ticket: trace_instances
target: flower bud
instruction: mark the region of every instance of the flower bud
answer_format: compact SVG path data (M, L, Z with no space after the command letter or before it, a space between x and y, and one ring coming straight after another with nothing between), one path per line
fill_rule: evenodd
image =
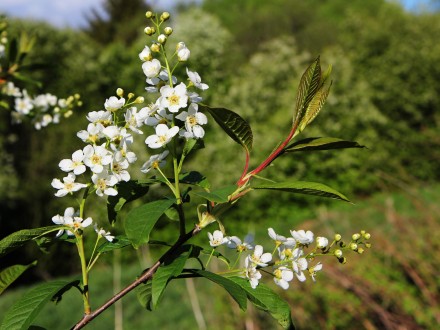
M160 44L164 44L166 42L167 38L164 34L162 34L158 36L158 39L157 39Z
M165 27L164 32L167 36L171 35L173 31L174 30L170 27Z
M365 245L367 248L371 248L371 243L365 243Z
M124 92L122 88L117 88L116 93L116 94L118 97L122 97L124 93Z
M139 104L140 103L144 103L144 97L140 96L138 96L134 102Z
M362 254L364 251L364 249L362 248L358 248L357 252L360 254Z
M159 52L160 50L160 44L156 43L152 44L150 48L151 50L151 51L155 52Z
M154 16L153 12L149 11L147 11L145 15L147 19L153 18Z
M352 240L355 241L357 240L361 237L359 233L356 233L352 235Z
M371 237L370 233L365 233L363 236L364 238L368 240L368 239L372 238Z
M216 220L215 216L207 212L202 212L204 213L199 214L199 222L198 226L201 228L205 228L205 227L213 222L217 221Z
M338 249L339 250L335 250L334 253L334 254L337 258L341 258L343 254L343 253L342 251Z
M335 234L334 239L336 242L340 241L342 238L343 237L339 234Z
M148 35L149 36L153 35L156 32L154 27L147 27L144 29L144 33Z
M170 13L168 12L163 12L160 17L161 22L162 21L165 21L169 19L170 17Z
M127 99L130 99L134 97L134 93L128 93L127 97L129 98Z
M358 249L358 245L355 243L351 243L350 245L350 249L354 251L356 251Z
M324 237L318 237L316 238L317 246L319 249L323 249L327 247L328 243L328 239Z

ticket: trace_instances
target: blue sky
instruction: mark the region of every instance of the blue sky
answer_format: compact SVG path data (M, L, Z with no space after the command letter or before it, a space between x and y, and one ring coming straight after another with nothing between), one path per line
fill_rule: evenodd
M105 0L0 0L0 13L5 13L9 16L15 17L30 18L47 21L52 24L59 27L70 27L75 28L85 26L86 22L84 18L85 14L92 8L101 8L101 3ZM153 4L158 9L167 9L179 2L184 3L198 1L198 0L152 0L148 1ZM426 4L430 0L400 0L408 10L416 10L421 5Z

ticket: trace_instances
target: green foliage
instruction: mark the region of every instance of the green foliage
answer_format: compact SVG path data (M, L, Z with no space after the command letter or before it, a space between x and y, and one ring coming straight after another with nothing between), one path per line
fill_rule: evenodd
M28 269L36 265L38 261L34 261L33 263L26 265L14 265L1 270L0 273L0 296L6 288L11 284L22 274Z

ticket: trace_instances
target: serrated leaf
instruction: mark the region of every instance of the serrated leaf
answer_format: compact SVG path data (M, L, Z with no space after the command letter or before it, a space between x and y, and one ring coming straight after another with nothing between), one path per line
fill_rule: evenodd
M295 112L293 119L293 124L296 125L300 123L302 119L309 104L318 90L321 86L321 75L320 58L318 57L306 70L303 74L301 78L297 93L296 99L296 103Z
M148 242L150 233L156 223L166 210L173 205L175 201L170 199L160 200L148 203L131 210L128 214L124 225L125 231L128 238L136 249L142 244Z
M152 311L152 283L153 282L149 281L147 283L139 285L136 290L138 300L142 307L146 308L147 310Z
M189 172L180 174L179 177L179 181L182 183L200 186L201 187L205 189L209 189L210 188L210 184L206 177L200 173L196 171L191 171Z
M169 260L164 261L164 264L159 267L154 275L152 279L152 296L151 305L152 309L155 309L167 286L171 278L180 275L185 265L185 264L191 253L192 247L191 245L187 245L179 249L173 254Z
M240 308L244 311L247 307L247 295L244 289L229 277L224 277L208 271L202 270L191 270L192 273L196 274L205 278L223 287L231 296L238 304Z
M335 149L358 148L366 148L354 141L350 141L344 140L338 138L326 137L311 137L293 143L285 147L284 151L287 152L312 151L317 150L330 150Z
M49 302L56 293L61 290L71 282L62 280L55 281L42 284L25 294L17 301L14 304L7 312L0 327L0 330L23 330L28 329L32 322L47 302Z
M149 189L149 186L157 182L156 180L152 180L144 182L134 180L130 180L127 182L122 181L117 184L118 195L114 196L109 196L108 199L107 209L108 213L108 218L111 224L115 222L118 213L126 203L133 201L147 194Z
M237 188L237 186L233 185L235 186L229 186L216 190L209 192L200 191L196 191L190 192L193 194L208 200L211 201L218 203L224 203L228 202L228 198Z
M127 246L131 245L131 241L125 236L118 236L114 238L112 242L105 240L105 242L98 247L97 250L99 253L103 253L108 252L126 247Z
M237 277L229 277L229 280L235 283L241 287L246 293L247 297L256 307L269 313L270 313L273 318L277 320L280 325L285 329L291 330L295 329L291 316L290 307L278 294L273 291L268 287L261 283L254 289L250 286L249 281L243 278Z
M263 189L285 191L287 192L304 194L330 198L350 202L347 197L335 190L325 185L320 183L301 181L286 181L284 182L263 184L251 187L254 189Z
M35 261L30 264L26 265L14 265L1 270L0 275L0 296L3 292L3 291L28 269L36 265L38 261Z
M27 242L37 237L45 235L52 232L57 231L62 227L57 225L55 226L51 226L43 227L32 229L24 229L13 233L4 238L0 242L0 257L12 251L17 248L23 246Z
M303 131L305 128L307 126L314 120L321 110L328 96L330 89L330 85L329 87L325 89L323 88L319 89L313 97L309 104L307 106L305 113L298 126L299 126L299 132Z
M210 114L223 130L236 142L241 145L246 149L248 154L252 150L253 136L251 128L249 124L240 116L236 113L230 110L223 108L212 108L205 105L200 104L199 106L200 110L204 110L210 113Z

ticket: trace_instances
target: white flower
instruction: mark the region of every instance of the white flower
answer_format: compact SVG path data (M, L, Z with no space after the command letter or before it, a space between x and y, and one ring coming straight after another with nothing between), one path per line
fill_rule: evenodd
M92 123L96 124L99 123L103 125L103 126L107 126L111 124L113 121L111 112L109 111L99 110L101 111L95 111L89 112L86 118Z
M293 238L289 237L290 238L287 238L284 236L276 234L273 228L268 228L268 233L269 237L275 241L277 247L283 244L284 245L288 247L292 247L295 246L296 242Z
M119 181L123 181L128 182L130 179L130 175L128 171L127 170L129 166L129 163L127 159L123 158L122 154L120 153L115 153L113 159L111 163L110 169L112 173L117 179Z
M152 57L150 48L147 46L145 46L143 50L139 53L139 58L143 61L147 61L151 60Z
M121 128L117 126L112 125L112 126L105 127L102 132L110 141L111 142L110 146L112 150L118 150L123 144L130 145L133 143L133 136L129 133L128 133L126 128Z
M104 144L101 146L96 146L88 145L83 149L84 155L84 164L90 168L94 173L100 173L104 170L104 166L110 164L112 160L112 156L111 152L106 149Z
M22 95L22 94L19 88L14 85L13 82L8 82L3 88L3 93L9 96L17 97L21 97Z
M254 249L254 250L253 254L248 256L249 261L258 266L265 267L266 267L271 260L272 260L272 256L271 253L263 253L263 247L260 245L256 245Z
M285 290L289 289L289 284L288 282L292 281L293 277L293 271L290 269L286 267L283 266L276 269L273 274L274 276L274 282L279 286Z
M314 234L310 231L305 232L304 230L295 231L293 230L290 231L292 236L298 243L302 244L307 245L313 242L314 238Z
M98 229L96 222L94 227L95 231L98 235L98 237L104 237L107 241L112 242L115 237L116 236L111 235L111 233L110 232L106 232L103 228Z
M223 232L219 230L215 230L212 234L208 232L209 242L210 240L210 246L215 247L219 246L227 242L227 238L223 236Z
M240 252L248 250L252 250L253 248L252 241L253 243L253 235L249 234L244 238L244 242L240 241L242 240L236 236L225 237L227 238L227 247L232 249L236 249Z
M67 207L64 213L64 216L56 215L52 217L52 221L56 224L71 227L73 231L67 230L67 235L72 236L76 231L81 230L87 227L92 224L93 220L89 217L85 219L77 216L78 214L74 211L73 207ZM61 229L57 234L58 237L65 231Z
M187 134L184 133L183 136L187 138L203 138L205 131L200 125L203 125L207 123L207 116L202 113L197 112L198 110L198 104L193 103L188 107L188 112L184 111L175 117L184 122Z
M75 181L76 177L73 173L69 173L66 177L63 178L63 182L62 182L58 179L53 179L51 184L54 188L59 190L55 193L55 196L60 197L66 196L69 193L75 192L83 188L87 187L87 185L86 184L76 183Z
M26 97L22 98L16 98L15 101L15 110L19 113L25 115L29 114L32 109L33 109L33 105L30 98Z
M103 132L104 126L100 123L89 123L87 127L87 130L82 130L77 133L77 136L84 142L96 143L102 136L103 138L102 130Z
M146 138L145 142L150 148L155 149L160 148L164 146L171 141L172 138L178 133L179 129L178 125L171 128L168 128L168 126L164 124L160 124L156 126L156 134L150 136Z
M142 69L147 78L152 78L157 76L161 70L161 64L159 60L155 59L152 59L154 60L144 62L142 65Z
M138 109L135 107L131 107L133 108L128 109L124 115L126 123L126 126L132 131L138 134L143 134L143 132L138 128L143 126L144 121L148 118L148 112L143 107L138 113Z
M165 158L168 156L169 152L170 151L166 150L163 153L155 155L152 155L149 160L145 163L144 164L141 169L141 172L146 173L147 173L152 169L156 169L162 167L166 164Z
M305 275L303 271L307 269L308 265L307 259L303 258L305 257L300 257L303 255L303 251L299 249L294 249L293 254L292 267L295 275L299 281L304 282L306 279Z
M125 99L123 98L118 99L116 96L111 96L108 100L107 98L104 104L105 109L111 112L113 112L121 108L125 103Z
M312 280L315 282L316 281L315 278L317 271L318 271L322 270L322 266L323 267L321 263L320 262L313 267L309 269L309 273L312 278Z
M153 85L151 86L146 86L145 90L150 93L158 92L157 85L162 82L168 83L169 79L169 76L167 71L166 70L162 70L157 77L147 78L146 81L149 85ZM172 81L173 85L177 83L177 78L174 76L172 76Z
M188 98L186 86L184 83L181 83L174 88L168 85L161 87L160 91L161 95L160 100L160 104L163 108L167 108L171 112L178 112L180 108L185 108L187 105Z
M64 159L60 161L59 166L62 171L69 172L73 171L74 175L79 175L85 172L86 168L83 162L84 156L83 151L81 150L76 150L72 155L72 159Z
M253 263L249 262L249 261L246 257L245 262L245 277L248 278L249 281L252 288L254 289L257 287L262 276Z
M317 237L316 239L317 247L321 249L325 249L328 245L328 239L324 237Z
M165 109L161 109L156 111L155 112L151 117L146 118L145 123L146 125L151 126L155 126L159 124L164 124L171 123L173 118L173 114L168 114Z
M202 90L205 90L209 88L210 87L206 84L201 82L201 78L199 74L196 72L189 71L187 67L186 70L186 71L190 81L192 82L194 86Z
M105 171L95 174L92 175L92 181L95 185L96 190L96 194L101 197L105 195L116 196L117 194L117 190L113 188L114 185L118 183L118 179L113 175L110 175Z
M176 51L178 59L178 60L182 62L187 61L190 55L190 51L186 46L184 42L179 42L176 47Z

